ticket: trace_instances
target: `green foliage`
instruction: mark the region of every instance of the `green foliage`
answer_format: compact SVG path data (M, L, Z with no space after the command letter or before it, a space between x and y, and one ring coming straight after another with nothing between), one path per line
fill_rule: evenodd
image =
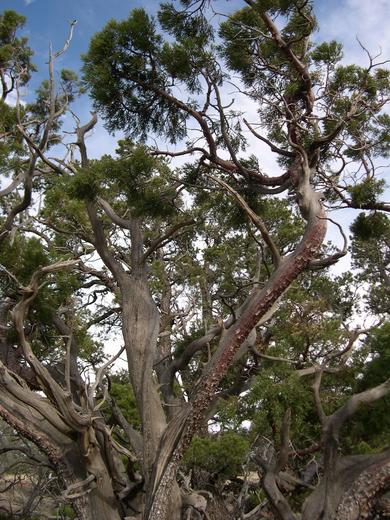
M11 132L16 121L16 108L12 107L3 101L0 101L0 131L6 133Z
M350 449L355 450L356 443L360 453L368 453L372 451L381 451L384 446L388 445L390 438L390 419L388 411L390 406L390 396L385 397L369 405L362 408L354 417L348 427L348 431L346 434L346 441ZM357 381L355 391L360 392L370 389L386 381L390 372L390 322L386 322L382 326L375 330L367 342L369 358L363 369L361 376Z
M72 506L68 505L64 505L60 507L59 507L57 511L58 518L63 519L61 518L65 518L71 520L72 520L76 518L76 514L73 509Z
M87 200L94 201L98 195L101 182L101 177L94 161L89 166L84 168L79 168L76 174L69 178L67 186L67 193L71 199L82 200L86 201Z
M23 15L11 10L5 10L0 16L0 42L10 42L15 38L15 34L18 29L24 26L26 19Z
M390 226L389 218L382 213L374 212L367 215L364 213L360 213L351 226L351 230L353 233L355 238L361 241L366 241L379 239L386 234L389 234Z
M373 126L373 146L372 146L374 154L377 156L389 157L390 151L390 115L385 113L383 114L378 114L375 123L377 124Z
M305 362L312 356L316 356L321 352L326 352L344 341L344 336L340 328L341 320L350 314L353 300L353 293L348 291L350 281L338 279L333 280L324 275L306 273L299 282L291 287L272 328L273 337L280 350L279 354L289 358L298 356Z
M244 82L248 85L252 85L255 77L255 68L256 64L253 58L253 51L249 41L255 37L256 29L265 30L264 24L259 15L255 13L248 7L234 13L228 21L221 24L220 29L220 36L223 38L224 46L221 50L228 63L230 68L242 74ZM265 52L265 47L261 47ZM274 47L273 51L276 51L276 47Z
M310 427L313 416L313 407L312 392L310 386L297 375L290 365L281 363L275 364L268 363L255 379L248 395L244 400L252 417L254 430L272 438L277 444L279 440L278 435L285 411L289 408L291 409L293 435L297 442L313 435L313 430L316 426L315 420ZM270 350L269 355L277 355L278 351Z
M13 10L5 10L0 16L0 68L5 76L10 80L11 84L10 88L12 91L15 86L14 83L17 77L21 85L25 85L29 80L32 72L35 68L31 61L33 53L28 45L28 41L26 37L16 38L16 32L24 26L26 18Z
M351 91L359 88L364 85L368 78L366 69L362 67L355 65L345 65L337 67L335 72L331 86L332 92L340 92Z
M75 179L71 176L64 176L60 178L54 177L47 179L48 185L46 192L45 205L42 211L43 216L51 219L53 223L66 232L70 232L74 230L75 226L80 227L85 231L89 231L90 228L84 202L78 197L73 185L75 183L77 188L76 174ZM83 171L80 174L83 179ZM82 186L86 185L81 182Z
M371 204L376 202L380 194L384 192L385 181L372 178L368 178L359 184L349 187L349 191L351 195L352 203L359 207L366 204Z
M139 136L144 140L150 131L167 137L172 143L186 136L186 120L189 112L181 110L184 105L177 104L171 96L173 84L182 81L190 92L199 92L200 84L197 77L203 68L213 67L213 58L205 46L206 41L210 39L212 33L204 19L198 24L184 17L170 5L163 4L159 16L160 22L166 30L177 37L177 42L164 42L157 30L155 20L142 9L133 10L128 19L121 22L111 20L102 31L93 37L88 53L84 57L84 82L89 87L96 108L104 115L109 130L122 129L134 136Z
M194 437L190 446L183 460L183 465L189 469L193 468L202 469L214 474L223 479L236 475L242 471L242 466L248 454L249 448L249 443L245 436L231 431L223 432L217 435L212 435L205 437Z
M174 4L164 3L161 4L158 16L159 21L163 30L175 37L179 42L188 44L197 42L199 46L206 46L211 38L213 37L213 29L201 12L198 13L193 16L188 16L188 14L182 10L175 9Z
M390 302L390 295L388 277L387 273L389 268L390 257L389 253L390 235L390 220L388 216L382 213L377 212L373 212L367 215L360 213L351 226L351 231L353 232L352 253L353 266L358 270L357 279L362 283L366 284L368 290L365 295L368 306L376 313L388 313Z
M85 92L84 88L81 81L79 79L77 74L73 71L69 69L62 69L60 72L61 85L63 90L62 97L64 102L66 101L69 103L73 101L75 97Z
M389 346L390 334L390 322L386 322L374 331L369 340L368 343L372 357L371 361L367 365L365 369L363 378L358 387L363 390L373 387L386 379L390 369L390 350Z
M119 157L104 156L99 160L91 161L87 167L78 169L76 174L68 178L66 191L70 198L77 201L86 200L95 200L98 195L105 196L110 200L115 195L117 200L125 199L127 207L131 207L133 216L166 217L173 216L177 212L171 200L177 195L167 181L169 170L165 162L158 158L151 156L146 147L142 145L136 146L129 141L121 141L118 149Z
M254 86L262 92L266 93L271 85L283 90L287 87L297 91L301 88L301 79L296 72L285 59L284 55L279 46L271 39L259 38L259 34L267 33L268 30L261 16L262 11L279 12L286 16L286 24L281 32L286 42L291 42L291 47L298 53L302 51L302 45L303 37L315 29L316 22L309 3L303 10L293 1L279 1L269 0L258 2L255 10L248 7L240 10L231 15L228 21L222 23L220 27L220 35L223 40L222 53L227 60L230 68L240 73L247 86ZM288 82L282 80L276 75L268 75L264 63L270 63L274 69L280 68L280 72L289 74Z
M319 63L320 64L324 63L328 65L334 65L341 60L343 56L342 49L342 45L337 42L333 40L329 42L324 42L318 45L311 53L311 57L315 63Z
M121 410L125 418L134 428L141 428L141 422L139 412L138 412L132 387L129 382L128 374L124 371L120 371L120 372L110 375L110 395L115 401ZM111 421L110 416L110 410L108 406L104 408L104 413L108 416L108 420Z
M14 133L16 122L16 108L10 106L4 101L0 100L0 133L4 135L0 142L0 173L6 177L9 177L11 172L17 174L21 173L23 166L23 162L25 158L25 150L22 138L19 134ZM21 111L23 114L23 107Z
M65 270L53 274L40 289L31 307L28 318L34 331L30 338L36 354L42 355L51 360L62 359L64 355L62 341L58 341L58 333L53 324L53 313L65 302L72 298L79 289L81 282L78 276L71 271ZM59 259L50 255L36 237L27 237L18 233L11 241L6 241L6 246L0 249L0 264L5 267L15 275L21 285L26 285L30 282L32 275L42 267L50 264ZM81 315L78 323L74 324L74 334L79 346L79 354L80 358L96 364L103 360L103 347L98 341L92 339L88 332L84 329ZM19 299L19 288L17 284L12 282L1 273L0 279L1 293L15 300ZM10 339L17 340L12 330ZM46 352L49 344L50 351Z
M18 279L23 284L27 284L30 280L33 273L39 268L49 264L50 262L48 256L43 247L42 243L36 237L26 238L18 234L13 241L8 241L7 246L0 250L0 263L13 272Z
M141 85L151 81L155 88L161 88L164 84L164 79L154 64L154 58L160 46L160 37L156 34L154 21L141 8L133 11L129 18L122 22L110 21L103 30L92 38L88 54L84 56L84 79L92 94L96 108L104 113L110 130L123 128L133 134L137 131L144 136L150 130L162 134L166 132L173 137L178 134L182 137L185 133L178 128L183 125L183 118L178 110L167 101L162 100L151 90L144 91ZM124 105L122 98L127 99Z

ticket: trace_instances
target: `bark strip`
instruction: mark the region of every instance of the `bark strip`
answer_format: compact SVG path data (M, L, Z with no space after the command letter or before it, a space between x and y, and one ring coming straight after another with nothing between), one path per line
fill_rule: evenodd
M219 346L199 384L196 388L189 404L177 418L170 422L160 445L160 453L154 468L153 481L146 506L145 519L150 520L164 520L167 516L168 498L170 494L178 465L198 428L221 380L225 375L238 349L259 320L265 314L318 253L326 233L326 222L323 208L316 193L305 182L298 189L302 196L304 205L307 210L307 228L301 242L294 253L283 261L263 289L256 290L245 306L239 319L226 331L222 335Z

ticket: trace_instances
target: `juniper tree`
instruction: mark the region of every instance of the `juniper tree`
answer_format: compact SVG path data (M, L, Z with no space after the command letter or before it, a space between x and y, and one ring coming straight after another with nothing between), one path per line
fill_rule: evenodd
M206 4L162 5L156 20L141 9L133 10L126 21L112 21L93 38L84 60L84 87L89 90L96 109L89 122L78 122L66 158L49 158L48 147L63 140L60 120L78 87L77 78L68 71L61 78L66 87L57 92L53 70L56 53L50 56L49 82L39 90L36 102L12 114L8 138L20 148L6 155L6 168L14 177L4 194L1 250L3 297L0 414L10 425L39 446L63 479L66 495L80 519L137 517L151 520L212 515L271 514L281 519L307 518L368 518L386 487L390 452L359 454L359 427L344 439L341 430L363 404L372 404L390 391L384 374L371 379L367 350L373 343L360 341L373 334L388 309L371 304L375 325L354 324L358 312L353 273L332 279L326 270L347 253L347 232L326 211L346 207L369 212L355 221L355 263L368 236L386 256L389 204L381 201L382 182L377 177L377 161L388 153L388 118L383 110L389 96L389 73L368 53L367 67L342 64L342 48L337 42L313 43L316 20L310 1L247 1L216 28L206 21ZM89 160L87 135L96 124L99 113L110 131L122 130L126 133L115 154ZM100 345L111 332L120 336L123 345L111 361L103 362ZM247 96L256 108L257 120L249 122L229 93L233 83L240 96ZM108 367L122 354L127 358L129 383L109 375ZM264 144L276 155L279 172L265 172L261 167ZM343 245L339 250L324 242L328 222L341 232ZM240 458L245 471L260 470L262 477L255 490L240 478ZM222 500L220 489L226 477L232 479L233 498ZM96 380L88 383L82 374L85 367L96 368ZM382 223L372 232L362 232L369 218ZM319 469L317 481L309 463L314 453ZM222 431L219 436L207 431L210 419ZM247 135L257 139L259 146L247 151ZM43 195L40 208L31 207L34 193ZM186 156L186 164L175 168L169 160ZM202 482L212 489L212 495L196 493ZM372 288L373 268L362 275ZM167 143L163 150L151 138ZM19 158L17 170L9 158ZM253 503L255 495L264 499L260 504ZM192 469L193 479L181 476ZM4 106L4 120L11 109Z

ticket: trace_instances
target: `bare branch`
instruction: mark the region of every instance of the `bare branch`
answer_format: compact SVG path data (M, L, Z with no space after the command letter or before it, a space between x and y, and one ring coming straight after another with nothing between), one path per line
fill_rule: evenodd
M123 228L126 229L130 230L131 228L131 220L129 219L125 219L116 214L111 205L101 197L98 197L97 200L98 202L101 206L106 214L114 223Z
M97 373L96 375L96 379L90 390L90 400L92 401L95 395L96 390L99 386L107 370L120 356L124 351L126 346L122 346L118 352L99 368Z
M341 250L334 254L322 259L318 259L314 260L309 264L308 269L315 270L324 268L334 264L341 258L345 256L348 252L348 241L346 236L341 225L327 216L327 220L337 226L343 239L343 247Z
M260 232L264 241L269 248L272 256L274 264L276 268L280 263L281 259L280 253L277 248L269 234L268 230L260 217L250 208L246 202L232 187L222 180L211 175L207 173L207 177L208 177L214 182L220 185L234 197L240 206Z
M27 287L22 288L23 296L20 302L16 305L11 314L17 331L24 355L26 359L42 383L46 391L55 401L64 419L69 426L77 431L83 431L90 421L89 416L83 416L76 410L70 393L64 390L52 376L48 370L36 357L25 335L24 322L30 305L36 296L40 287L39 283L42 276L46 274L53 273L60 270L77 266L78 261L73 260L69 260L42 267L33 274L30 283Z
M191 226L197 223L194 219L186 221L177 224L168 229L163 235L153 241L148 249L144 254L142 258L142 262L145 262L148 257L159 248L164 246L169 240L175 236L178 231L184 227Z
M70 45L73 35L74 28L77 23L77 20L73 20L70 24L69 34L67 39L62 49L54 53L54 58L58 58L58 57L66 52Z
M295 153L285 150L282 149L278 147L273 143L266 138L262 136L248 123L246 119L243 119L243 120L245 124L254 136L268 145L272 151L281 155L292 158L295 157Z

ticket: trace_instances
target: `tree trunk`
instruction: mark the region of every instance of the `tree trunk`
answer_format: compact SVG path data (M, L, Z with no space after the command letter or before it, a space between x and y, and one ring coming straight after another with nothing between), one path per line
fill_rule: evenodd
M302 182L298 181L297 191L300 197L299 201L301 212L307 217L307 228L299 245L293 254L283 260L263 289L255 291L243 307L242 313L235 323L222 334L219 346L200 382L194 390L192 399L180 415L170 422L161 444L159 455L154 468L153 479L153 486L149 488L145 517L148 520L168 520L168 501L176 475L177 468L184 453L201 423L220 381L224 377L232 362L237 351L248 335L260 320L270 309L319 251L326 233L326 223L325 214L317 193L314 192L309 183L306 170Z
M320 484L305 501L302 510L302 520L363 520L369 517L376 499L388 489L390 482L390 450L372 455L364 455L339 458L333 474L333 481L331 486L327 485L327 478L323 480Z
M143 452L143 470L147 497L151 492L151 473L158 454L159 445L167 426L166 420L157 386L153 376L153 365L155 358L160 319L158 310L152 298L146 281L141 278L131 278L122 291L123 335L125 342L128 359L130 376L142 422ZM181 500L178 486L174 484L167 500L170 520L180 520Z
M132 278L123 290L123 335L128 359L130 379L134 390L138 409L141 416L143 440L143 461L145 478L147 483L161 437L166 427L166 420L153 376L153 367L159 330L159 313L148 288L144 280L137 278Z

